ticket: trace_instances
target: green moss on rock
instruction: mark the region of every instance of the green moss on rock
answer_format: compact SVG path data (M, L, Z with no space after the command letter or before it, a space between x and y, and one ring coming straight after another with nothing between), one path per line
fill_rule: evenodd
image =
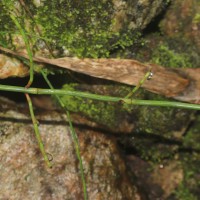
M4 5L2 1L0 1L0 45L5 46L7 46L8 42L10 39L10 33L15 32L16 30L16 28L10 17L6 7L4 6L2 5ZM8 5L10 2L11 1L8 1Z
M9 15L9 11L12 11L19 21L30 38L32 45L37 51L41 49L41 41L45 42L52 51L56 50L59 52L52 55L57 56L67 56L90 57L96 58L99 57L107 57L117 49L120 48L124 48L132 45L140 39L141 32L160 11L165 8L169 1L155 0L140 1L138 0L133 2L130 0L126 1L122 0L105 0L101 1L97 0L89 0L85 1L79 0L54 0L50 1L46 0L40 1L36 1L28 0L24 1L25 7L19 2L14 0L0 2L0 8L1 12L0 19L4 24L0 34L1 36L5 32L7 37L10 32L11 40L5 40L8 44L12 43L12 35L20 35L18 31L11 21Z
M100 124L104 125L109 128L114 129L118 124L120 120L120 118L118 114L122 114L123 113L120 108L119 106L117 110L116 107L113 103L107 103L102 101L98 101L84 98L77 97L63 96L61 97L64 103L66 108L71 111L80 113L85 116ZM68 90L74 90L80 85L76 84L67 84L63 86L63 89Z
M14 10L17 12L17 18L30 37L33 47L36 46L36 49L41 49L41 41L45 41L52 50L59 50L59 56L68 56L75 55L79 57L91 57L95 58L100 57L108 57L111 51L112 51L116 48L120 47L124 48L133 44L140 36L140 32L128 28L131 21L123 22L121 28L117 27L117 20L115 8L112 0L103 0L105 1L91 0L86 1L78 0L69 1L67 0L56 0L50 1L46 0L39 2L27 0L26 2L26 11L20 3L12 0L0 4L0 8L1 12L0 17L0 42L6 41L8 44L12 43L12 35L20 34L10 18L9 11ZM11 40L7 40L10 32Z
M177 131L181 130L185 126L187 126L187 123L190 119L192 112L187 110L174 109L170 108L164 108L144 106L130 105L121 104L98 101L76 97L63 96L62 98L65 103L66 107L71 111L80 113L98 123L107 127L111 128L112 130L116 129L121 130L120 128L122 124L126 124L123 131L130 130L129 127L135 126L132 130L136 133L143 133L156 134L162 136L164 135L169 138L173 136L173 131ZM74 84L67 84L69 85L64 85L63 89L68 90L88 91L92 93L115 96L124 97L131 91L132 87L128 86L110 85L94 85ZM133 98L138 99L149 99L156 98L154 94L154 97L149 93L141 89L141 90L136 93Z
M113 11L112 1L108 0L104 1L97 1L93 0L87 1L78 1L80 0L72 1L49 1L45 0L47 1L43 1L43 5L34 10L35 14L35 19L37 23L42 26L42 30L45 37L49 39L51 43L55 43L59 48L64 47L68 51L78 56L97 57L100 55L106 56L109 53L105 46L113 35L110 30L110 26L112 22L111 16Z
M177 157L181 162L184 174L184 178L182 182L174 193L175 199L180 200L178 199L189 200L195 200L199 199L199 190L200 186L199 177L200 171L199 167L200 163L200 153L199 155L200 149L200 120L200 116L196 115L195 121L191 124L189 129L186 132L182 138L182 142L177 152L179 156Z
M190 114L193 112L184 110L169 108L150 107L142 106L144 107L140 107L139 112L136 116L137 116L137 125L136 130L137 132L154 133L152 134L166 135L168 132L168 137L170 137L170 132L180 130L184 123L186 125L188 120L190 119Z
M166 44L161 44L155 49L154 49L151 61L152 62L156 64L162 65L163 66L175 68L186 67L192 67L192 63L188 54L183 52L184 53L179 53L174 50L175 49L170 49L170 47Z

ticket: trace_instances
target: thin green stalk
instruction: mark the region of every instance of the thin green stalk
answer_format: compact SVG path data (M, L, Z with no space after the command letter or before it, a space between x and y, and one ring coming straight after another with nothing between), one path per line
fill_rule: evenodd
M67 112L66 113L68 120L69 123L71 136L73 140L75 147L76 154L79 161L80 170L81 174L82 185L83 185L84 200L86 200L88 199L87 190L86 182L84 174L84 170L82 160L80 153L80 148L78 138L74 129L71 119L70 113L66 108L63 102L60 97L56 94L55 95L55 96L63 109ZM54 89L51 83L48 79L46 74L45 74L43 70L41 70L41 72L44 78L48 85L51 89Z
M139 81L139 82L130 93L126 96L125 95L125 99L127 99L131 97L144 83L147 79L151 78L152 74L151 70L150 72L149 70L145 75L142 80Z
M33 68L34 68L33 61L33 54L31 50L29 42L26 34L23 28L19 22L18 20L13 13L13 11L10 11L9 13L10 17L16 26L19 30L22 37L25 43L25 45L29 58L30 73L30 77L28 82L25 88L29 88L33 81L34 77L34 73ZM29 109L33 124L34 128L34 130L39 146L41 152L48 167L52 168L52 165L49 160L43 144L39 130L37 121L34 114L32 103L30 96L29 97L28 93L25 93L26 98L29 106ZM6 5L5 1L4 4ZM8 8L9 10L9 7Z
M13 13L12 9L11 8L7 6L7 9L10 9L9 12L10 17L16 26L19 30L22 37L25 43L25 46L29 57L30 67L30 77L28 82L26 86L28 88L32 84L34 77L34 71L33 56L32 50L31 50L29 42L26 34L23 28L19 22L18 20ZM5 1L3 1L5 6L6 6L6 5Z
M84 92L74 91L70 91L54 89L50 89L32 88L27 88L16 86L4 85L0 85L0 90L5 91L25 93L31 94L46 95L57 95L61 96L65 95L79 97L85 98L102 101L123 103L133 105L155 106L167 107L171 107L187 109L200 110L200 105L196 104L184 103L176 101L166 101L146 100L126 99L125 98L108 96L105 96L94 94Z
M28 88L32 84L34 76L33 61L33 54L31 50L29 42L26 34L23 28L19 22L17 18L16 16L15 18L14 9L14 4L11 10L10 5L9 3L11 2L3 0L4 6L6 6L8 10L10 18L11 18L17 28L18 28L21 35L25 43L25 46L29 57L30 67L30 77L28 82L26 86Z
M34 127L34 131L39 145L40 150L48 167L51 168L52 166L52 165L49 160L43 144L39 130L38 125L38 123L36 119L33 111L33 107L31 99L29 95L29 94L26 93L25 96L26 96L29 107L29 109L32 121Z

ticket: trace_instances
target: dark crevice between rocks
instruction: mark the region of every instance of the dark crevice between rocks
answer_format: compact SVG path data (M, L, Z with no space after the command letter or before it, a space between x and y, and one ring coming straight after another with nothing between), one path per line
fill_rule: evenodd
M146 27L143 31L143 36L150 35L148 34L155 33L161 33L159 25L162 20L163 20L168 9L171 4L170 2L161 13L160 13L153 19L151 21Z

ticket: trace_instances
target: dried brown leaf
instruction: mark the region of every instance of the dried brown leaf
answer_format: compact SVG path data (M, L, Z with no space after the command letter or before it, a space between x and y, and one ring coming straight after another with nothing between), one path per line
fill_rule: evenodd
M149 81L145 82L142 87L152 92L170 97L184 101L193 102L197 103L200 102L200 83L199 79L200 73L200 69L179 69L165 68L157 65L149 64L144 64L135 60L129 59L112 59L114 58L107 59L103 58L97 59L86 58L82 59L74 57L66 57L54 59L51 59L37 56L32 59L37 62L49 64L63 68L95 77L114 81L130 85L137 85L138 83L150 69L153 73L153 78ZM13 55L20 56L28 59L28 56L26 52L14 52L8 49L1 47L0 46L0 50L9 53ZM192 90L193 92L189 91Z

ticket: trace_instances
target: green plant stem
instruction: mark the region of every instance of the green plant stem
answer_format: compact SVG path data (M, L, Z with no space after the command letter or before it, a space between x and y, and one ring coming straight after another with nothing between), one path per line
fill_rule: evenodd
M150 71L146 73L142 80L139 81L139 82L130 93L126 96L125 95L125 99L127 99L131 97L144 83L148 78L150 75L151 71Z
M32 50L31 50L28 38L25 32L25 28L23 28L17 18L15 13L14 12L14 8L15 10L14 4L12 7L9 3L9 1L2 0L5 7L7 7L9 14L9 15L11 19L14 23L18 29L25 43L25 45L28 55L29 59L30 71L30 77L28 82L26 86L25 86L26 88L30 87L31 83L32 84L34 77L34 72L33 55Z
M74 143L75 149L76 154L79 161L80 170L81 174L82 185L83 185L84 200L87 200L88 198L87 192L87 188L84 174L84 170L82 160L80 153L80 148L78 138L73 126L71 119L70 113L66 108L63 102L60 97L56 94L53 95L57 98L57 100L60 104L60 105L66 112L66 113L68 120L70 128L71 137L72 137ZM43 76L49 87L53 90L55 90L54 89L51 83L48 79L46 74L45 74L43 70L41 72Z
M21 35L22 36L25 43L26 49L29 57L30 67L30 77L28 82L26 86L24 87L28 87L26 88L30 87L31 83L32 84L34 77L34 73L33 58L33 54L31 50L29 42L26 34L24 30L19 22L15 16L11 13L10 12L10 17L15 24L19 30Z
M108 96L105 96L94 94L84 92L74 91L69 91L57 89L52 89L32 88L27 88L16 86L4 85L0 85L0 90L5 91L25 93L31 94L46 95L66 95L79 97L92 99L95 100L113 102L121 102L126 104L137 105L152 106L171 107L187 109L200 110L200 105L196 104L184 103L176 101L166 101L146 100L126 99L125 98Z
M26 89L30 87L33 81L34 77L34 72L33 55L32 50L31 50L29 41L26 34L24 29L21 25L14 13L12 7L7 6L8 12L9 10L9 15L12 20L18 29L25 43L25 46L28 54L29 60L30 69L29 74L30 72L30 77L28 82L24 89ZM34 130L39 146L40 150L47 165L47 166L51 168L52 166L52 165L49 160L43 144L39 130L37 121L34 114L32 103L31 99L28 93L25 92L25 94L29 107L29 109L31 117L33 124ZM4 0L3 2L6 7L6 4Z
M25 95L29 106L29 109L32 121L34 127L34 131L39 145L40 150L46 163L49 168L53 167L52 166L52 165L49 160L43 144L39 130L38 125L38 123L36 119L33 111L33 107L31 99L29 95L29 94L26 93Z

